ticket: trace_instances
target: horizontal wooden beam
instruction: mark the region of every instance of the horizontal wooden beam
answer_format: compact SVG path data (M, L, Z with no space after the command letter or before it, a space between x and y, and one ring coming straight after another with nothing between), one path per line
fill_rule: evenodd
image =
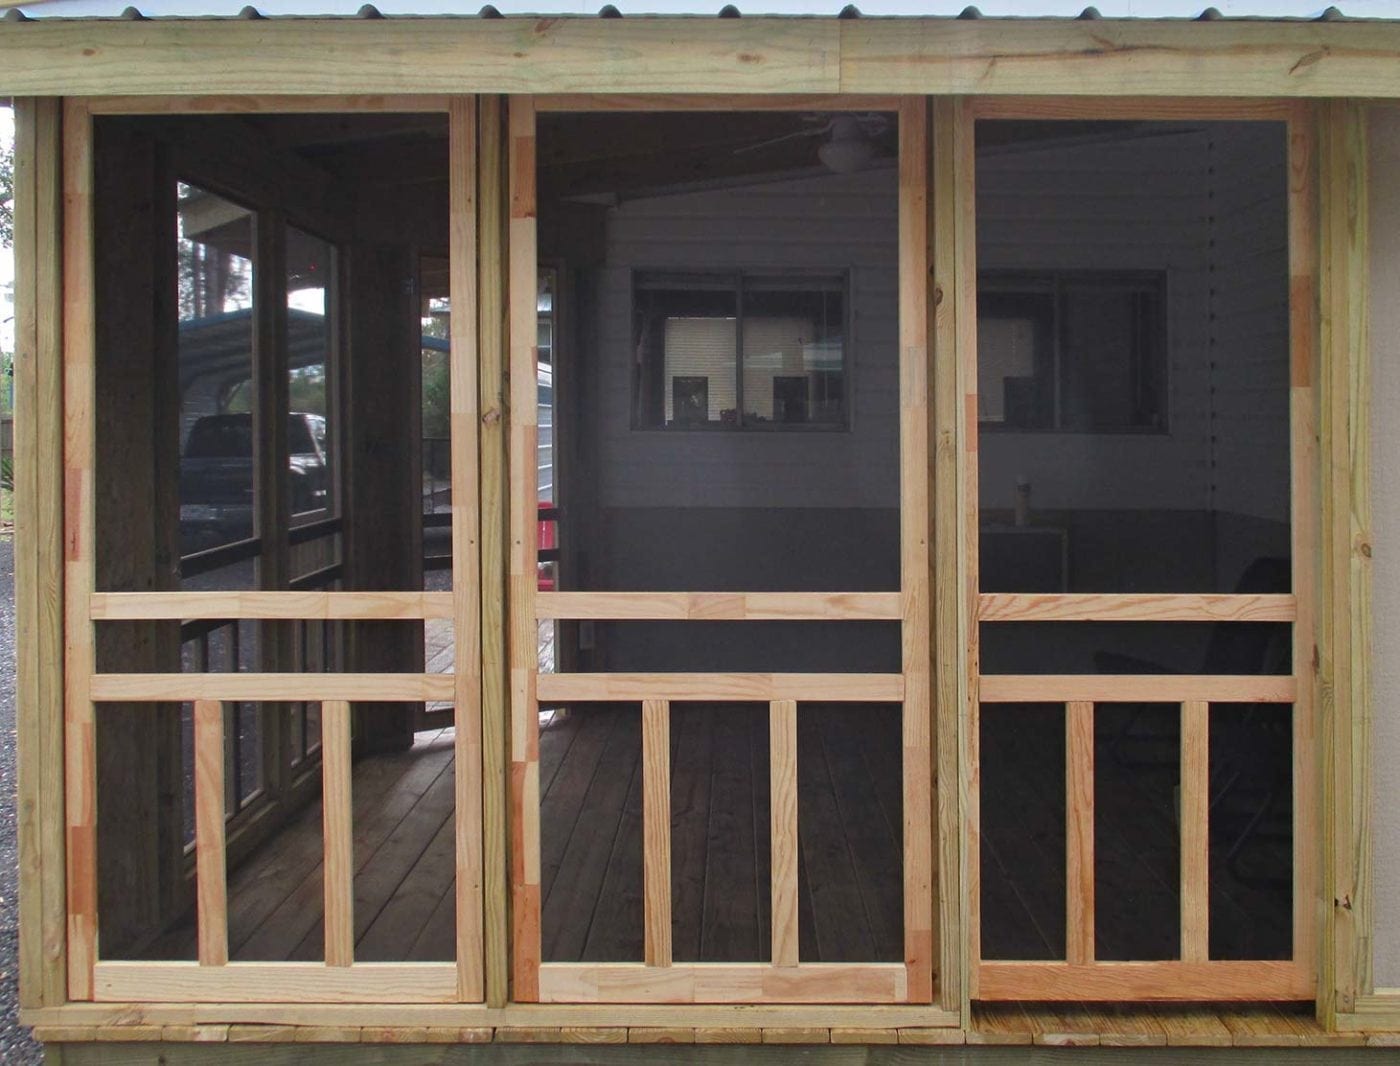
M257 619L310 620L397 620L448 619L452 617L452 592L392 591L325 592L317 591L180 591L141 593L94 593L90 598L90 617L96 621L133 620Z
M395 1000L406 1002L452 1002L457 996L456 963L370 963L339 967L310 963L231 963L225 966L201 966L196 963L170 962L108 962L98 962L94 968L94 997L100 1001L253 1003L257 1002L350 1003Z
M1146 121L1284 121L1292 117L1296 104L1288 99L1251 98L1170 99L1145 96L1125 96L1107 99L1065 96L975 97L969 101L973 119L1100 120L1108 119Z
M259 96L237 95L185 95L173 97L133 96L100 96L88 100L88 108L94 115L111 114L181 115L190 114L231 114L248 115L286 113L322 113L341 112L410 114L447 111L449 97L444 95L327 95L314 97L268 94Z
M315 672L311 673L238 673L96 674L91 677L91 696L95 702L162 702L208 700L281 701L313 701L330 700L388 702L450 701L454 698L455 678L453 674L364 674Z
M1400 25L1382 22L928 19L521 18L498 19L64 20L0 23L0 95L256 96L331 95L365 102L381 94L512 93L589 94L708 93L721 84L726 94L989 94L1230 97L1400 97Z
M894 96L809 94L805 95L752 95L707 93L675 94L660 98L646 94L593 93L589 94L546 94L535 97L536 112L701 111L878 111L896 111L900 100Z
M767 702L778 700L853 702L900 702L904 694L904 676L897 674L742 674L662 673L574 673L538 675L537 698L543 703L664 700L677 701L744 701Z
M537 619L764 621L881 620L897 621L902 617L899 592L862 593L851 592L833 593L809 592L765 593L665 592L542 592L535 595Z
M1007 1000L1056 1002L1137 1001L1147 1002L1194 1001L1287 1001L1313 998L1315 977L1306 967L1290 961L1134 962L1102 962L1082 964L1059 962L983 962L979 966L979 998L985 1001Z
M1180 703L1188 701L1290 703L1296 700L1297 684L1292 676L1256 675L982 675L978 690L981 703L1087 702L1149 702Z
M1158 622L1292 622L1296 617L1296 598L1290 595L1132 594L1046 594L984 593L979 596L979 619L984 622L1044 622L1135 621Z
M904 964L810 964L786 967L763 964L697 964L656 967L624 963L543 963L540 968L540 999L543 1003L606 1000L633 1003L861 1003L898 1002L907 996L907 973Z

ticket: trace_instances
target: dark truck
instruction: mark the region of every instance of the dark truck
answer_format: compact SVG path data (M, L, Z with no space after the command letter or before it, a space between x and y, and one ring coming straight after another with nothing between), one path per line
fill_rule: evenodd
M253 430L251 413L209 415L197 419L189 431L180 465L180 518L181 552L185 555L254 536L254 513ZM328 473L325 418L305 411L290 413L287 432L291 491L291 511L293 515L323 510L328 504Z

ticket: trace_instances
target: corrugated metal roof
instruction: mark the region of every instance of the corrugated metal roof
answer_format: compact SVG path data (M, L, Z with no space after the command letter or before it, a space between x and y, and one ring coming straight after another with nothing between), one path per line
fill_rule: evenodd
M750 0L741 7L715 0L616 0L605 4L595 0L496 0L482 8L461 0L376 0L372 7L361 0L257 0L253 7L244 0L141 0L135 8L122 0L42 0L13 4L13 0L0 0L0 5L29 18L301 17L514 16L671 16L964 17L1183 19L1268 19L1277 20L1343 18L1400 19L1400 0L1349 0L1345 12L1320 6L1313 0L1219 0L1210 8L1196 0L1103 0L1094 7L1083 8L1074 0L981 0L977 8L968 8L965 0L864 0L854 5L844 5L838 0Z

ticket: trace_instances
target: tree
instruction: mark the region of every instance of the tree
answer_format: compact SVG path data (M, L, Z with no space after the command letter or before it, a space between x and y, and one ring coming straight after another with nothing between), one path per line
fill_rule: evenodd
M0 248L10 248L13 242L13 231L14 221L13 217L14 201L13 178L13 145L9 143L0 143Z

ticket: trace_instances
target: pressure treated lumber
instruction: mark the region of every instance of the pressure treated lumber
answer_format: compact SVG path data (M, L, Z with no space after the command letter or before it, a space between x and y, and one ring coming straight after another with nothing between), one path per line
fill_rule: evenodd
M1191 621L1290 622L1296 618L1296 598L1290 595L1140 594L1044 594L984 593L979 596L979 619L985 622Z
M1242 675L983 675L979 680L979 696L983 703L1058 702L1078 701L1097 702L1179 702L1195 699L1223 702L1293 703L1298 697L1302 687L1292 676Z
M548 703L580 701L631 701L657 698L678 701L768 701L780 699L803 701L897 702L905 697L904 678L898 674L707 674L592 673L540 675L536 683L538 700Z
M324 865L323 870L325 961L328 967L350 967L354 957L354 881L353 826L351 780L351 719L349 703L327 700L322 705L323 830Z
M1209 703L1197 700L1183 702L1181 709L1180 745L1180 840L1181 960L1195 963L1207 961L1209 942L1209 799Z
M95 674L90 677L91 698L100 701L184 701L204 699L255 701L277 700L288 701L344 700L359 701L445 701L453 699L455 686L452 674L249 673L171 674L132 674Z
M623 963L543 963L540 969L540 1002L576 1003L612 1000L624 1003L895 1003L907 998L906 967L902 964L675 964L665 968Z
M346 592L295 591L181 591L140 593L120 592L94 593L90 599L90 615L96 621L174 619L394 620L445 619L453 618L453 593L437 592L350 591Z
M534 599L537 619L630 619L733 621L796 620L897 620L902 617L899 593L821 593L801 592L767 593L665 592L540 592Z
M1102 962L1079 964L1064 962L980 962L978 975L979 995L984 1000L1108 1002L1126 1000L1148 1002L1213 1000L1217 1001L1310 1000L1315 976L1297 962L1240 962L1216 960L1204 963L1177 962Z
M800 959L798 903L799 857L798 825L797 706L795 700L773 700L770 706L770 813L772 962L775 968L796 968Z
M1066 925L1067 957L1070 964L1092 963L1095 957L1094 774L1094 706L1092 702L1073 701L1066 706L1066 865L1068 885L1066 895Z
M225 858L225 784L224 707L218 701L197 701L194 707L195 833L198 948L198 961L205 966L222 966L228 963L227 881Z
M96 963L94 974L95 999L112 1001L184 1003L328 1003L359 1004L379 1000L450 1003L457 999L456 964L363 963L352 966L329 966L311 963L230 963L224 967L172 962L102 962Z
M643 813L644 937L645 962L647 966L666 967L672 963L671 850L671 833L670 706L666 700L647 700L642 705L642 765L644 809Z

